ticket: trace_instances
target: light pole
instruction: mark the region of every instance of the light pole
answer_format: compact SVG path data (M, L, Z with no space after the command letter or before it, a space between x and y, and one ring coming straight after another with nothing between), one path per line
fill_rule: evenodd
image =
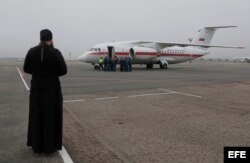
M72 61L71 54L71 52L69 52L69 60Z

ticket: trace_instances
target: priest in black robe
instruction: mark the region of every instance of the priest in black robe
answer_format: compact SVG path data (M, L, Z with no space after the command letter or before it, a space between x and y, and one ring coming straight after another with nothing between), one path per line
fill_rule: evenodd
M25 72L32 75L31 83L31 87L29 101L29 112L27 145L32 147L33 151L36 153L45 153L49 154L62 149L62 142L63 108L63 100L60 82L59 77L67 73L67 67L64 59L61 53L58 49L54 48L52 38L52 33L49 29L45 29L40 32L40 44L30 49L27 54L25 60L23 68Z

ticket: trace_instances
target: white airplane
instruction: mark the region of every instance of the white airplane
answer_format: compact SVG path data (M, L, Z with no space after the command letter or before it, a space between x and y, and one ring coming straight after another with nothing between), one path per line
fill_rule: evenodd
M119 61L122 58L128 57L132 58L132 64L145 64L149 69L153 68L153 64L159 64L161 69L167 69L170 64L175 64L184 62L192 60L203 56L209 54L208 49L212 47L219 48L236 48L241 49L244 47L221 46L217 46L209 45L212 39L216 30L222 28L231 28L237 26L219 26L217 27L205 27L199 30L199 33L193 38L195 39L190 39L190 43L173 43L169 42L149 41L132 41L116 42L104 43L96 45L86 52L80 56L79 56L78 60L88 63L90 63L96 67L98 63L99 58L107 56L112 58L117 55Z
M250 57L235 57L234 60L235 63L239 62L242 63L250 63Z

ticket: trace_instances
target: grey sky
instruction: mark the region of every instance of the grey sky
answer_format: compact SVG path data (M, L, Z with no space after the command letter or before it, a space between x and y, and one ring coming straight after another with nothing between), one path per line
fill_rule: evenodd
M1 0L0 5L0 18L1 22L0 29L0 42L1 46L0 51L0 57L24 57L28 49L39 42L39 33L41 29L46 28L51 29L54 35L54 40L55 46L61 50L66 59L70 51L75 58L95 44L112 41L139 40L153 40L170 42L188 42L188 38L193 37L201 27L207 26L230 25L235 25L239 26L238 28L221 30L217 31L211 44L245 46L246 50L218 49L210 49L211 53L208 57L219 57L223 58L227 56L230 58L237 56L250 56L250 17L250 0L159 0L41 0Z

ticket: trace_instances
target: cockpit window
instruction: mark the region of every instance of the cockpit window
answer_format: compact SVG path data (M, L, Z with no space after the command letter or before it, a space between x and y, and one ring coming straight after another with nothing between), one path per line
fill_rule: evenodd
M101 51L101 49L99 48L91 48L90 51Z
M89 51L101 51L101 48L90 48Z

